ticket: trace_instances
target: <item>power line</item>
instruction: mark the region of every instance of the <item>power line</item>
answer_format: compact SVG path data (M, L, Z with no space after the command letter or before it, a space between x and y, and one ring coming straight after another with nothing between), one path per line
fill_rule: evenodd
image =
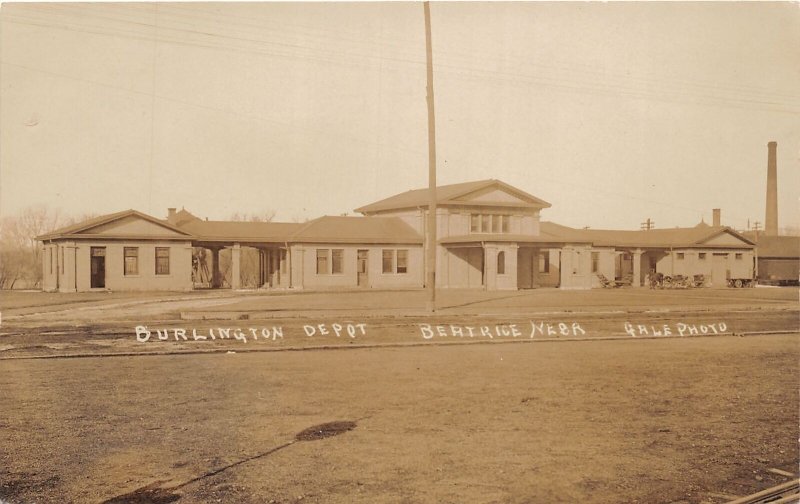
M190 106L204 108L229 114L241 115L247 118L267 121L289 126L296 127L296 125L289 123L252 115L253 114L242 114L238 112L220 108L200 105L192 102L170 98L163 96L156 96L161 100L165 100ZM137 38L129 35L123 37L157 43L161 42L190 45L206 48L232 50L238 50L232 48L200 44L170 40L166 40L154 33L150 37L142 36ZM600 191L631 199L638 199L652 203L675 208L697 211L697 209L683 207L672 204L657 201L647 198L639 198L615 192L600 189ZM416 154L420 154L417 150L399 147L395 144L381 144L379 141L374 143L380 147L387 147L407 151ZM564 185L575 186L574 184L570 184L559 180L549 179L553 183ZM108 36L119 36L119 35L102 32L88 32ZM593 191L598 191L597 187L576 186ZM364 143L363 139L357 139L353 137L347 137L358 143ZM84 79L74 79L101 85L104 84ZM22 68L27 68L36 71L43 71L40 69L32 69L23 65L15 65ZM129 91L134 91L129 89L112 86L106 86ZM270 53L250 51L258 54L275 55ZM40 24L28 23L37 26L42 26L47 27L47 24ZM467 165L476 165L471 161L466 161ZM293 57L284 53L278 56L289 57ZM86 30L79 30L71 29L71 31L86 32ZM391 60L390 58L380 58L380 61ZM485 70L477 69L466 69L471 70L487 72ZM75 78L74 77L61 74L61 76L69 78ZM261 42L255 39L247 39L254 42ZM136 34L137 32L126 31L127 33ZM155 26L144 23L140 23L146 26ZM332 59L326 61L336 63ZM59 27L55 27L69 29L69 27ZM15 64L8 62L4 63L13 65ZM52 72L44 72L59 75ZM508 75L520 75L511 73ZM413 60L408 62L415 63Z
M576 188L585 190L587 195L594 195L600 193L630 200L642 201L652 205L694 212L702 212L702 210L673 203L611 190L605 189L596 185L584 185L539 175L537 175L537 179L572 189ZM201 109L242 117L253 120L297 128L298 125L254 114L249 114L236 111L169 97L155 93L156 99ZM136 94L147 97L152 97L151 93L112 85L77 77L9 62L0 62L4 65L8 65L57 77L65 78L89 84ZM376 144L373 142L343 134L337 130L323 130L318 128L317 134L324 136L332 135L342 139L348 140L356 144ZM461 157L450 155L448 159L458 161L462 166L479 168L484 172L493 170L491 166ZM392 143L377 143L377 147L382 147L417 155L421 157L425 155L423 151L406 147Z
M675 80L662 75L650 77L644 76L637 76L626 73L622 76L626 79L639 80L661 83L671 80L677 84L709 88L713 91L724 89L741 92L755 91L761 93L800 99L800 94L766 90L752 86L742 86L738 87L681 79ZM438 49L433 52L440 60L442 56L452 55L461 56L473 61L477 58L497 63L511 63L515 61L513 53L506 53L502 56L492 55L481 56L473 51L469 53ZM343 37L340 33L315 27L310 27L289 23L283 21L279 24L269 23L267 19L259 18L272 26L274 30L285 31L286 27L299 26L305 29L336 34L327 36L329 39L363 43L363 39ZM247 17L218 12L209 12L195 7L187 8L180 5L168 4L168 7L177 10L183 15L190 15L200 11L209 16L213 17L215 22L219 22L220 17L232 18L252 21L253 17ZM422 46L423 40L399 40L404 45L400 46L378 40L372 40L371 42L389 46L395 49L406 50L409 45ZM537 67L557 69L565 69L569 71L577 71L569 66L547 64L516 58L516 62L521 62ZM584 71L596 75L601 75L605 76L614 75L609 73L607 68L599 68L584 64L579 66L590 69ZM224 21L229 24L263 29L264 25L258 24ZM324 40L326 36L310 34ZM304 37L310 35L306 33Z
M779 107L786 104L780 102L738 97L720 96L713 94L699 94L682 90L664 89L641 89L634 86L616 85L593 82L588 83L578 80L566 81L558 78L533 76L519 73L490 70L440 63L437 67L446 69L452 73L465 77L523 84L545 85L562 90L608 94L639 99L653 99L673 103L682 103L682 100L694 98L698 104L729 106L737 108L748 108L740 105ZM281 43L245 37L238 37L198 30L190 30L166 27L163 29L210 37L215 37L237 41L257 44L280 45L296 49L315 51L320 49L301 45ZM342 53L325 49L328 55L375 59L418 65L424 63L414 59L356 53ZM243 51L225 46L191 43L171 39L163 42L193 45L207 48ZM308 54L300 55L269 53L267 55L294 58L308 58L320 61ZM773 111L792 113L797 111L783 108L769 108ZM154 26L146 23L136 23L147 26ZM259 54L266 54L262 51L254 51ZM326 62L336 62L327 58ZM347 61L352 65L354 61Z

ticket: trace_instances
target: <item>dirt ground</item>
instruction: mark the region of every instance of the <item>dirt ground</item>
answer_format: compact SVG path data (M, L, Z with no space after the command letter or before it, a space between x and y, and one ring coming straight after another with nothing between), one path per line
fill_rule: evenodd
M660 291L626 289L574 292L546 289L516 292L440 291L437 314L426 313L424 291L312 293L205 291L185 293L0 293L0 499L12 503L139 503L463 502L721 503L726 495L743 495L785 481L768 469L798 470L798 381L800 326L797 289L748 289ZM350 426L337 435L324 437L327 422ZM148 326L148 341L138 341L136 325Z
M570 342L538 344L467 345L288 352L151 356L0 361L0 448L0 497L14 503L104 502L148 485L168 489L164 502L309 502L430 503L462 502L719 503L721 494L743 495L785 480L767 469L798 469L798 335L765 336ZM294 436L309 427L330 421L354 421L356 427L331 438L293 442Z
M759 288L715 290L710 289L676 290L625 289L582 291L541 290L512 292L490 292L471 290L448 290L438 292L438 310L434 315L417 308L426 304L424 291L356 291L339 293L202 291L191 293L81 293L77 294L1 293L0 302L4 307L0 333L0 359L62 355L227 351L247 352L307 348L466 343L486 341L645 337L668 335L689 336L783 331L800 332L800 308L797 303L798 289ZM147 328L146 342L138 340L136 327ZM491 329L491 336L481 332L484 328ZM235 339L238 330L244 338Z
M465 315L355 317L317 317L258 320L207 320L134 322L130 321L51 325L47 327L33 326L5 327L0 333L0 363L4 359L107 355L147 355L171 353L243 352L265 352L310 349L465 344L534 343L571 340L685 337L784 332L800 332L798 310L719 310L695 313L672 312L642 313L567 313L533 314L529 316Z
M2 291L0 297L3 325L20 323L45 324L56 322L119 320L170 320L205 316L227 318L232 314L246 314L254 318L320 315L425 315L427 295L423 290L379 291L313 292L204 290L188 292L114 293L50 293ZM622 288L573 291L546 289L511 291L494 291L447 289L437 291L438 313L452 315L467 315L564 312L626 311L656 309L704 311L710 308L798 308L798 288L707 289L659 290Z

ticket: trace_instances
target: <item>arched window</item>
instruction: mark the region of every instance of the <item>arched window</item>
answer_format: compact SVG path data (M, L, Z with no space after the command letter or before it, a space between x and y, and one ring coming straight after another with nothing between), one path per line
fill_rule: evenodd
M505 252L503 251L499 251L497 257L497 274L501 275L505 274Z

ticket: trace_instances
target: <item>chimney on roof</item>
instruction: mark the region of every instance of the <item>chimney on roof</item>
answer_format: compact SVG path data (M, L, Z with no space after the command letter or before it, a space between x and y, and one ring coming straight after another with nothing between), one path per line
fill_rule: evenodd
M716 208L712 210L713 215L712 226L717 227L721 226L721 209L717 208Z
M766 200L765 231L766 235L776 236L778 233L778 214L777 191L777 162L776 158L777 146L777 142L772 141L768 143L768 164Z
M168 209L167 221L173 224L176 216L176 208L168 208L167 211Z

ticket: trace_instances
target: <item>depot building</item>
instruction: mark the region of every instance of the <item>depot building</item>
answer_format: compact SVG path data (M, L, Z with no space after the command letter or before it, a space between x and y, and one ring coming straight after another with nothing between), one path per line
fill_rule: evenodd
M303 223L210 221L198 218L186 210L169 209L165 220L132 210L101 216L37 237L43 244L43 290L63 292L103 290L190 290L198 288L242 288L242 260L254 261L255 287L264 289L321 290L354 289L411 289L424 287L428 189L411 190L356 209L362 216L325 216ZM720 225L717 213L713 224L684 228L631 231L576 229L541 220L540 213L552 205L502 181L492 179L437 187L436 283L439 288L510 290L549 287L565 289L589 289L613 283L642 287L648 274L705 275L708 286L725 287L732 278L753 278L754 243L728 227Z

